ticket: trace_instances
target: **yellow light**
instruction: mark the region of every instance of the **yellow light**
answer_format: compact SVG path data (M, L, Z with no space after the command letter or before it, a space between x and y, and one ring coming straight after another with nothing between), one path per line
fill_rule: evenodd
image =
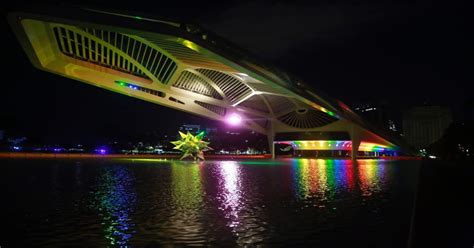
M125 158L127 159L122 159L126 161L139 162L164 162L169 160L165 159L158 159L142 158Z
M199 52L199 46L196 44L190 41L186 40L185 40L181 43L185 46L195 51Z

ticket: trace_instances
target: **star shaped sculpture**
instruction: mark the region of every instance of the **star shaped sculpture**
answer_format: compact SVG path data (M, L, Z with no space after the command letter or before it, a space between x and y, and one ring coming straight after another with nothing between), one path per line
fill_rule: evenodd
M179 132L181 139L176 141L170 142L176 146L172 149L180 150L183 154L181 160L187 157L191 157L195 160L199 159L204 160L204 156L203 152L213 149L207 145L210 143L202 140L204 136L204 132L201 132L195 136L189 132L186 134Z

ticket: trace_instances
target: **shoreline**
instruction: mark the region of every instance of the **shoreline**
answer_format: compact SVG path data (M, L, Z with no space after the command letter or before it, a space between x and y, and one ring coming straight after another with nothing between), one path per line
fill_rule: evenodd
M109 159L122 158L131 159L135 158L140 159L178 159L182 156L178 155L168 154L161 155L151 154L102 154L80 153L46 153L24 152L0 152L0 158L22 158L26 159L47 158L68 158L75 159L79 158L88 159ZM217 158L233 158L256 159L266 159L271 158L271 154L266 154L262 155L206 155L205 157L210 159Z
M126 159L179 159L181 155L173 155L169 154L165 155L135 154L136 155L124 154L99 154L77 153L45 153L23 152L0 152L0 158L23 159L42 159L40 158L49 159L115 159L119 158ZM271 159L271 154L255 155L213 155L206 155L205 157L210 160L215 159ZM397 160L420 160L423 158L419 157L399 156L401 157L360 157L356 159L374 159ZM349 158L336 158L323 157L319 158L305 158L308 159L351 159ZM280 156L282 157L277 158L292 158L290 157Z

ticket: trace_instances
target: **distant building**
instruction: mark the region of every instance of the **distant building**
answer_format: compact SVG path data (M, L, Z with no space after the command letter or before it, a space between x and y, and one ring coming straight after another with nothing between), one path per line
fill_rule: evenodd
M452 116L451 111L449 108L438 106L422 106L418 107L415 107L405 112L403 118L403 128L404 136L409 144L418 149L424 148L440 139L445 131L452 122Z
M196 134L200 132L201 131L201 127L200 125L190 124L183 124L179 129L179 131L186 133L189 132L193 134Z

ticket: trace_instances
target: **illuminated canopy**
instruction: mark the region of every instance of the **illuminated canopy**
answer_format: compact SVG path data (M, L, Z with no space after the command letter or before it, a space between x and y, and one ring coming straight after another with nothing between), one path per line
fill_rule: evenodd
M222 121L231 121L268 136L272 142L274 135L279 133L330 132L346 132L350 137L352 146L358 147L361 141L386 147L396 147L394 144L373 131L343 103L316 92L285 73L252 60L237 48L197 26L185 23L134 16L121 13L115 13L83 8L54 10L50 8L46 10L39 9L11 12L8 17L10 24L34 66L40 69L122 94L183 111Z

